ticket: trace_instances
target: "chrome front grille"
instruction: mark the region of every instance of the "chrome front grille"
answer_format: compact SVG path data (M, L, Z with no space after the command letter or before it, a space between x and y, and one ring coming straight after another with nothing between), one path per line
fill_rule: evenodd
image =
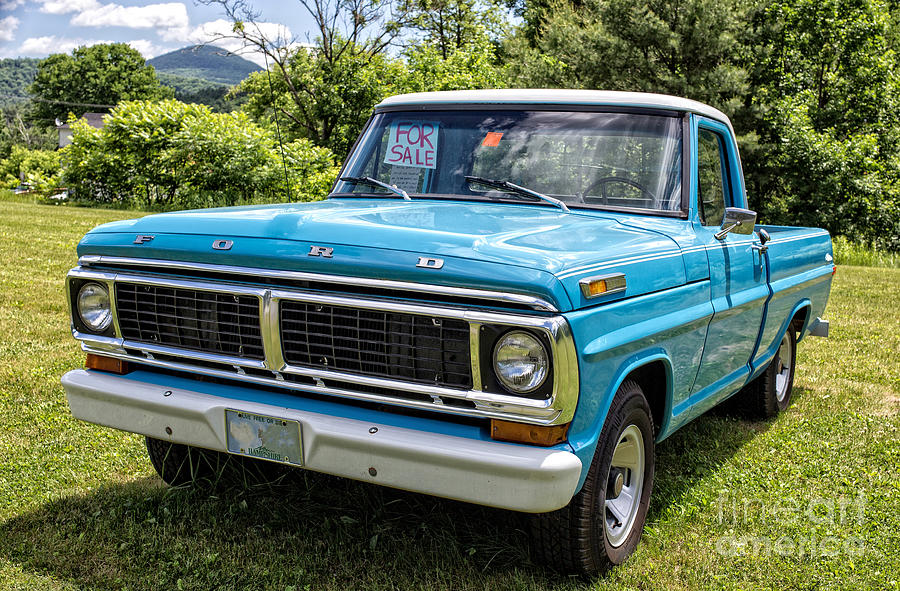
M260 360L265 358L260 327L260 300L255 296L132 283L118 282L115 291L119 324L123 337L134 342L175 347L206 353Z
M293 301L282 301L279 306L283 357L290 365L348 372L456 388L468 389L472 387L469 323L463 320Z
M70 270L67 285L69 303L73 306L77 287L88 280L105 284L112 297L113 327L109 333L90 334L73 321L73 332L85 351L135 362L138 369L147 367L286 390L482 418L500 418L534 424L561 424L572 420L578 397L579 372L573 338L566 319L562 315L527 314L458 305L457 301L439 303L372 297L262 284L249 275L238 281L135 273L130 269L95 268L88 265ZM493 334L505 327L530 330L546 336L554 366L552 392L548 398L534 399L491 390L482 383L481 368L491 360L482 358L490 345L482 342L485 334ZM205 273L213 273L219 266L198 266ZM194 268L188 263L180 263L185 271ZM392 288L384 287L384 294L393 294ZM470 294L453 293L454 298Z

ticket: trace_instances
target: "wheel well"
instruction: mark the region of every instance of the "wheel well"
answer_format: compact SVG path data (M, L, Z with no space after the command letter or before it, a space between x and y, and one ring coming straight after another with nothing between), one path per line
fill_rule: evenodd
M641 387L650 407L654 428L654 435L659 433L665 416L666 408L666 401L668 389L667 384L668 377L665 363L661 360L657 360L640 367L632 371L627 378L636 381Z
M793 330L798 337L806 324L810 311L810 307L807 305L798 310L795 314L790 323L789 328Z

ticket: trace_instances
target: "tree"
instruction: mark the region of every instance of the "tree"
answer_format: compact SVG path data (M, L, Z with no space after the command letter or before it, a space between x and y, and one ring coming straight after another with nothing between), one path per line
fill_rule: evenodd
M428 43L424 43L407 48L403 55L406 61L406 77L402 85L402 92L413 92L497 88L505 86L505 66L498 64L494 45L483 36L463 46L454 49L445 57L437 46Z
M127 100L164 98L172 96L172 90L161 86L153 67L146 64L140 53L123 42L76 48L71 54L54 54L41 61L34 81L28 90L33 96L33 117L50 123L57 118L65 120L70 113L79 116L86 112L105 112L120 102Z
M293 50L274 73L256 72L238 86L237 92L248 96L244 109L258 120L265 120L271 115L278 117L287 138L305 138L320 146L326 147L342 157L346 154L377 102L402 87L406 74L403 63L382 55L369 55L358 48L351 48L339 55L330 58L319 48Z
M506 35L509 30L505 5L495 0L402 0L401 8L407 16L407 28L420 32L423 36L418 45L435 49L445 61L458 50L482 44L484 40L497 40Z
M575 3L563 1L550 4L544 9L525 13L530 20L506 46L513 84L520 86L546 86L658 92L692 98L717 106L728 114L738 109L747 90L747 73L741 64L743 31L749 14L748 2L741 0L589 0Z
M56 130L32 121L28 117L27 109L25 103L18 103L0 108L0 159L8 157L13 147L17 145L30 149L53 149L57 146L58 136Z
M393 3L376 0L297 0L301 7L313 18L317 35L314 44L301 42L297 37L286 38L281 27L273 30L260 24L259 16L245 0L199 0L206 5L218 5L233 24L232 32L212 39L212 43L226 39L239 41L243 46L242 51L256 51L265 55L267 70L253 75L241 84L239 93L247 93L250 98L245 108L259 120L270 113L285 123L288 137L307 138L343 157L373 107L394 84L399 74L395 60L383 55L405 26L406 17L402 11L397 15L392 13Z
M748 153L746 171L753 204L771 222L822 226L837 234L843 234L884 247L900 251L900 87L898 80L897 40L889 8L877 0L775 0L758 14L754 24L758 39L753 55L751 111L758 142Z

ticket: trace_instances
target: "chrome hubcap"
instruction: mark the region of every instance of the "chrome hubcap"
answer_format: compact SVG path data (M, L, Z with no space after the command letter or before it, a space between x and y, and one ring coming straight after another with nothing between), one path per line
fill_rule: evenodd
M789 380L791 375L791 345L789 336L786 332L778 349L778 364L775 379L775 392L778 402L784 402L788 389Z
M633 528L641 497L644 477L645 455L644 445L641 430L635 425L629 425L620 436L613 454L603 509L605 533L611 546L618 547L625 541Z

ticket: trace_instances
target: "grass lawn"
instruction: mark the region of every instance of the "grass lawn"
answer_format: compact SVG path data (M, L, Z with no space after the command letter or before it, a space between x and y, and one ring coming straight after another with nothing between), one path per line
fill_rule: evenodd
M135 215L131 213L0 202L0 549L0 589L274 589L572 589L819 588L896 589L900 581L900 269L840 266L829 303L832 338L807 340L800 344L793 406L773 422L748 422L719 413L695 421L658 446L656 489L643 541L630 561L598 580L586 581L558 576L530 562L527 522L515 514L302 473L293 485L213 490L168 490L152 471L140 437L75 421L70 415L59 379L66 370L83 365L83 355L71 337L62 286L66 271L75 264L75 245L84 232L99 223Z

